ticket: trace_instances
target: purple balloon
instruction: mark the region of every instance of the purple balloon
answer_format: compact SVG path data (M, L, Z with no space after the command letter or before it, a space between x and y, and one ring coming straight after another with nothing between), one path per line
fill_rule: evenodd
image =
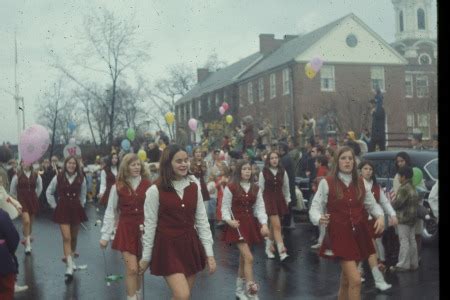
M314 71L317 72L319 71L323 64L323 60L319 57L314 57L311 61L311 66Z
M47 150L50 143L49 135L48 130L44 127L35 123L20 134L19 144L19 148L20 154L22 159L25 164L30 165L35 162L39 160L44 154Z

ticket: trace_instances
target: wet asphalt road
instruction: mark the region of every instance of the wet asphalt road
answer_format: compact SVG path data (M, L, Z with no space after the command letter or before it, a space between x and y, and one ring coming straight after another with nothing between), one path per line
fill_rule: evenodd
M63 253L59 226L51 221L49 212L42 212L35 221L33 232L34 239L32 256L24 255L24 247L20 244L17 253L20 266L18 283L29 285L29 290L16 294L15 299L50 299L126 299L126 292L123 280L108 287L105 282L105 266L102 253L98 245L100 234L100 227L94 225L97 219L102 219L101 212L97 212L94 204L88 203L86 210L89 218L86 229L80 228L77 251L81 256L75 261L79 265L87 264L87 269L76 271L73 282L67 286L64 282L65 265L61 260ZM286 244L290 257L281 264L277 259L273 260L265 259L263 245L253 248L255 277L261 288L259 294L260 299L337 299L340 269L338 263L320 258L311 249L312 224L298 222L294 230L285 233ZM439 251L437 245L423 247L421 265L418 271L400 274L387 274L387 281L393 284L391 292L382 294L377 292L370 275L366 275L366 280L362 288L362 299L439 299ZM206 271L198 274L191 299L235 299L234 295L239 253L237 249L220 241L220 230L216 230L214 249L218 267L216 273L210 276ZM170 299L170 293L163 278L145 274L145 299ZM108 273L123 274L123 265L120 253L107 248L106 255ZM21 232L20 220L15 220L16 228Z

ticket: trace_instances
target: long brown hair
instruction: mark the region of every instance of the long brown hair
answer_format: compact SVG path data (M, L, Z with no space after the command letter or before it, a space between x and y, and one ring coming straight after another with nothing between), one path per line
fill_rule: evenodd
M250 165L250 168L252 165L248 160L244 159L239 159L236 163L236 168L233 173L231 177L231 181L230 182L234 184L239 188L240 188L240 184L242 179L241 175L242 171L242 168L246 165ZM249 179L250 185L250 189L254 192L256 188L256 186L254 183L254 175L252 174Z
M163 151L160 160L160 166L159 173L160 175L156 182L156 185L166 191L172 188L172 184L171 181L175 179L175 174L172 167L171 163L173 158L177 153L181 151L186 152L182 147L176 144L169 144Z
M63 164L63 171L66 172L67 172L67 164L70 159L74 159L76 163L76 170L77 176L82 176L81 164L79 160L76 156L72 155L70 155L66 157Z
M142 162L136 154L132 153L127 153L129 154L124 155L121 161L118 172L117 179L117 187L120 188L124 186L128 186L128 189L132 190L132 188L129 183L127 179L130 177L129 169L129 165L137 160L141 166L141 169L140 174L142 178L149 178L149 173L143 162Z
M278 151L274 150L272 150L268 152L266 157L265 164L264 168L268 170L271 167L270 162L270 157L272 154L276 154L277 155L279 160L278 163L277 169L282 173L284 174L284 169L281 163L281 157Z
M330 174L334 179L337 183L339 179L338 175L339 173L339 160L342 155L346 152L351 152L353 159L353 166L351 174L352 178L352 184L355 184L357 191L357 195L358 199L365 194L365 188L358 174L355 155L352 148L346 146L342 146L344 147L339 148L335 156L336 161ZM335 184L336 188L336 194L338 199L342 199L343 195L343 192L339 184Z

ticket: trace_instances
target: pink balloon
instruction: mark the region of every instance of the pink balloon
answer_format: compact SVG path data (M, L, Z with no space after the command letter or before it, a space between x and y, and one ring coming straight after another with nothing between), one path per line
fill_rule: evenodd
M323 60L319 57L314 57L311 61L311 66L314 71L317 72L319 71L323 64Z
M19 150L21 157L23 161L26 165L30 165L35 162L39 160L44 154L47 150L50 143L49 135L48 130L44 127L35 123L20 134L19 145Z
M192 118L188 121L188 125L189 127L192 131L196 131L198 123L196 119Z
M222 105L219 109L220 114L223 115L225 113L225 109Z
M225 110L226 112L228 110L229 106L230 105L226 102L223 102L222 106Z

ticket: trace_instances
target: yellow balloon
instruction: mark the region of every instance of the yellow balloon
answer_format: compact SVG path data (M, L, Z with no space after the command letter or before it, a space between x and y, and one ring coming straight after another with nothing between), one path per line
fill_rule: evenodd
M137 155L140 160L145 161L147 160L147 156L146 151L141 149L141 150L138 151Z
M233 122L233 118L232 115L227 115L226 117L226 121L229 125L230 124Z
M165 119L168 124L171 125L174 121L175 119L175 115L171 112L167 112L165 115Z
M315 77L317 73L315 72L310 63L307 63L305 66L305 73L308 78L311 79Z

